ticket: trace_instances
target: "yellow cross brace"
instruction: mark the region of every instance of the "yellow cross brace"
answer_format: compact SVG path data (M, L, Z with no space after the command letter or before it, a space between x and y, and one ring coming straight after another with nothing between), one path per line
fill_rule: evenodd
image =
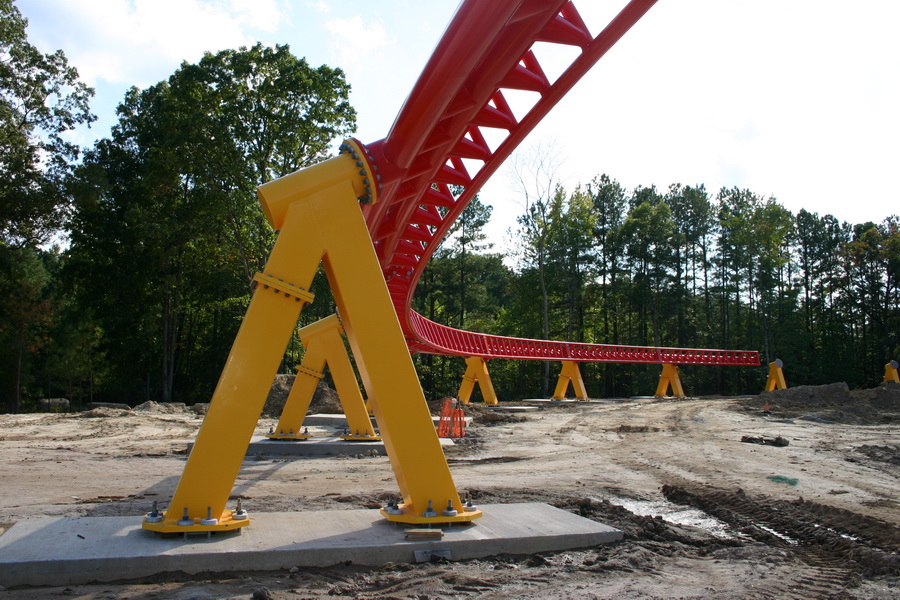
M274 439L307 439L307 435L299 433L319 381L327 363L347 421L349 430L354 434L344 439L373 441L381 439L375 433L354 372L341 336L343 330L337 315L332 315L299 330L298 336L306 349L301 365L297 369L298 373L274 432L267 437Z
M898 375L898 361L893 360L885 365L884 382L893 382L900 383L900 375Z
M470 403L471 396L477 381L485 404L494 406L498 405L498 401L487 366L487 359L480 357L469 357L465 359L467 368L462 380L458 395L458 399L461 403L466 404Z
M562 361L562 367L552 399L557 401L565 399L569 384L572 384L577 400L587 400L588 398L585 385L581 375L578 363L573 361Z
M290 290L256 288L212 398L211 404L169 506L159 522L143 521L146 529L169 532L209 531L243 526L250 520L225 508L279 364L305 303L283 293L309 289L319 264L323 265L365 388L371 391L370 401L402 496L402 505L381 512L389 520L411 523L470 521L481 516L481 511L465 509L453 482L358 203L359 199L378 200L366 187L358 163L366 157L356 144L345 145L339 156L261 186L258 191L265 214L279 235L263 273L290 284Z
M788 389L783 371L783 362L781 359L777 359L769 364L769 372L765 388L765 391L772 391L776 389Z
M660 379L655 394L656 397L666 397L671 386L673 397L682 398L686 397L682 384L679 371L676 365L672 364L663 364Z

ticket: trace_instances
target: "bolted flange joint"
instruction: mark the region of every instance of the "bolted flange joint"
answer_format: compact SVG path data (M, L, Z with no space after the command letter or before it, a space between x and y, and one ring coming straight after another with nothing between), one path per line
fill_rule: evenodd
M382 191L381 176L378 172L378 166L374 162L374 158L365 146L358 139L350 138L342 143L339 148L339 154L349 154L354 161L363 185L364 193L356 198L362 204L374 204L377 200Z

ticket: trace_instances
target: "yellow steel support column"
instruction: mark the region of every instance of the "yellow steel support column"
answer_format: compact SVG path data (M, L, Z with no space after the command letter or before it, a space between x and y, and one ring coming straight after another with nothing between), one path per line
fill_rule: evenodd
M351 441L376 441L381 439L374 431L355 375L341 337L342 331L338 315L332 315L299 330L298 336L306 349L301 365L297 368L298 374L287 400L277 427L266 437L279 440L308 439L308 435L299 433L319 380L323 377L325 364L329 367L351 433L341 437Z
M478 384L485 404L495 406L499 404L490 376L487 365L487 360L482 357L469 357L465 359L467 368L462 380L458 395L458 400L463 404L469 404L476 381Z
M677 366L673 364L663 364L660 379L655 394L656 397L665 397L671 387L673 397L682 398L686 397L682 384Z
M300 365L296 367L297 374L276 427L265 436L271 439L288 441L305 440L309 438L309 434L301 432L303 421L319 382L324 376L324 369L326 362L325 350L317 343L306 347L306 351Z
M900 375L898 375L898 363L895 359L885 365L884 382L893 382L900 383Z
M261 186L258 192L267 217L279 235L244 318L168 511L159 516L149 514L142 525L147 529L173 532L208 531L241 526L247 523L246 513L232 513L225 506L278 366L305 301L313 299L308 290L320 262L324 267L365 387L373 392L370 399L404 503L381 511L390 520L413 523L470 521L481 516L481 511L465 509L456 490L357 201L377 201L367 183L365 156L357 145L344 144L340 156Z
M783 372L783 362L781 359L777 359L769 364L769 372L766 384L765 391L772 391L776 389L787 389L786 381Z
M573 361L562 361L562 367L552 399L553 400L564 400L570 383L571 383L575 392L577 400L587 400L588 396L586 390L579 368L578 363Z

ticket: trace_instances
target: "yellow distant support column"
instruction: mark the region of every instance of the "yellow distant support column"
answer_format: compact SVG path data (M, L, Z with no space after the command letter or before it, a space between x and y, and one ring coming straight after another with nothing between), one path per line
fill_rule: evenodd
M900 383L900 375L898 375L898 363L895 359L885 365L884 382L893 382Z
M487 360L482 357L469 357L465 359L467 368L462 380L458 395L458 400L463 404L468 404L477 381L485 404L495 406L499 404L490 376L487 365Z
M380 441L373 428L355 375L341 337L342 331L338 315L332 315L299 330L298 335L306 350L277 427L267 437L278 440L307 439L308 435L299 433L319 381L323 377L325 364L329 367L351 433L341 437L353 441Z
M261 186L258 192L267 217L279 235L263 273L254 278L258 283L167 513L146 516L143 528L166 532L212 531L243 526L249 521L245 512L226 510L227 502L280 361L305 302L313 300L308 291L320 262L324 267L365 388L373 391L370 399L402 497L402 504L381 511L390 520L411 523L470 521L481 516L481 512L463 507L448 467L368 233L358 201L376 201L367 177L374 176L361 148L354 143L342 145L340 156Z
M769 364L769 372L766 384L765 391L772 391L776 389L787 389L787 386L783 371L783 362L781 359L777 359Z
M655 394L656 397L666 397L669 389L671 387L673 397L682 398L686 397L682 384L677 366L673 364L663 364L660 379Z
M296 368L297 374L276 427L266 437L276 440L290 441L309 439L309 435L301 431L303 422L319 382L324 376L324 369L326 362L324 349L315 343L307 347L301 364Z
M578 363L573 361L562 361L562 367L552 399L556 401L565 399L569 384L571 383L575 392L577 400L587 400L588 398L585 385L583 381Z

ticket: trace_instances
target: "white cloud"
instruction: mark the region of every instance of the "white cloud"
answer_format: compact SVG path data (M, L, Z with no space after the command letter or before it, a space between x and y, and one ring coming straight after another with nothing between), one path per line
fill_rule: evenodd
M254 28L269 32L276 31L285 18L285 12L280 5L279 0L231 0L231 9L240 21Z
M322 14L327 14L331 12L331 7L327 2L321 1L315 2L307 2L306 6Z
M194 62L206 51L217 51L251 44L256 40L249 30L275 31L283 17L278 0L221 0L214 2L199 0L95 0L77 4L64 0L32 0L38 4L30 8L42 12L44 46L48 49L63 48L70 62L78 68L83 79L92 85L101 80L144 87L168 76L184 60Z
M336 57L335 62L349 72L360 69L365 62L378 55L389 43L389 37L383 25L379 22L373 22L366 24L361 15L356 15L348 19L334 19L327 21L324 25L325 30L332 34L332 47Z

